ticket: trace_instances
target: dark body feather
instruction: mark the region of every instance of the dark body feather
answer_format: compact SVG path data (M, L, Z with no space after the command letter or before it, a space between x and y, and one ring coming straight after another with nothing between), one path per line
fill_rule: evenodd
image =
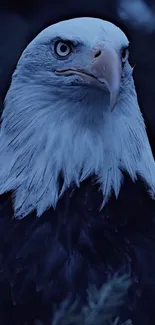
M117 271L130 274L133 284L127 295L127 299L120 312L122 319L132 318L134 325L151 325L155 323L155 311L154 306L155 294L155 203L149 197L141 183L133 184L129 178L125 175L125 181L117 201L113 196L103 210L99 213L99 207L102 199L93 180L88 180L82 183L80 189L73 187L64 194L55 211L51 209L38 219L34 213L21 220L13 219L11 194L1 195L0 221L0 325L35 325L35 320L39 320L46 325L51 325L54 308L59 305L60 301L70 296L74 299L78 298L83 305L86 301L86 290L89 284L101 285L112 275Z

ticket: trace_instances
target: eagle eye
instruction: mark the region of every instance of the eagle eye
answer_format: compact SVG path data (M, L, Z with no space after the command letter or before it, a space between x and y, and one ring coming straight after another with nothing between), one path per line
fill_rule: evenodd
M61 59L64 59L70 55L72 51L72 47L71 42L63 41L57 41L55 45L55 50L54 48L56 56Z
M129 56L129 46L127 46L123 48L121 52L121 58L123 63L125 63Z

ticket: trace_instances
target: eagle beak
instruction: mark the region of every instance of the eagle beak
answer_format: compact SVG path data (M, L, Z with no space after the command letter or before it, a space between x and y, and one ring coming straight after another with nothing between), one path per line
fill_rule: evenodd
M110 93L110 108L112 112L115 106L120 89L120 84L121 80L122 70L121 60L116 50L109 46L106 46L102 51L98 50L94 55L94 59L91 66L84 69L70 69L56 70L56 74L59 75L69 76L72 75L78 75L83 79L83 84L88 85L94 86L105 90Z
M112 111L115 107L116 102L120 91L120 87L122 72L122 67L121 60L119 55L113 47L107 46L102 51L98 51L95 55L100 54L95 58L93 63L92 65L91 72L97 79L99 81L105 85L110 94L110 107Z

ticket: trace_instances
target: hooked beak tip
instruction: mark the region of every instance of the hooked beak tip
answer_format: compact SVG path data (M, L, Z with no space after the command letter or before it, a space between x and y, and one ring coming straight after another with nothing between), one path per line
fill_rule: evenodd
M120 90L121 77L122 73L122 68L120 56L114 48L110 46L106 46L103 50L101 54L94 62L92 66L92 72L94 73L95 77L99 79L100 81L104 81L110 94L110 107L111 111L113 111L116 105L116 103Z

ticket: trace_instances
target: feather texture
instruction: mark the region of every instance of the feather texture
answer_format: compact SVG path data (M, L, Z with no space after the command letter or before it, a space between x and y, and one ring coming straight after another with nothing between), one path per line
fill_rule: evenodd
M104 294L101 298L106 297L107 281L116 274L121 275L127 274L131 281L131 286L124 296L124 285L117 297L125 297L120 309L120 299L115 300L115 292L106 305L104 299L96 303L96 311L104 302L106 309L105 314L118 316L121 323L130 318L134 325L152 325L155 321L154 303L155 295L154 283L155 265L155 230L154 215L155 203L146 192L145 185L153 198L155 187L155 164L147 136L143 119L138 104L132 73L132 69L127 61L123 64L119 96L117 100L115 110L110 113L107 93L99 89L83 86L78 76L61 77L55 75L55 70L64 67L64 62L56 57L53 44L56 37L68 39L75 42L73 54L65 63L66 70L72 65L83 68L92 62L92 51L99 46L110 43L119 56L122 46L127 46L128 40L122 31L112 24L97 19L81 18L57 24L43 31L27 48L20 59L12 79L11 86L6 97L0 133L0 303L0 325L51 325L59 309L69 301L68 307L77 300L79 310L84 311L95 305L98 292L103 289ZM94 323L94 313L89 312L83 321ZM94 300L87 294L89 287L95 285ZM115 325L118 324L118 319L107 319Z

